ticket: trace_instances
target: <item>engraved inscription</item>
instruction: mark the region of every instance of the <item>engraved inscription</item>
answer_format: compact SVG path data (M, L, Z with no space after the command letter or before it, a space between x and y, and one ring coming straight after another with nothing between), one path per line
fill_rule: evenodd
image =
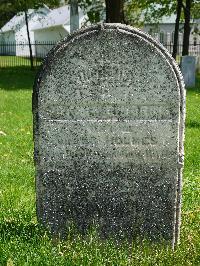
M121 67L121 65L109 62L105 62L107 61L105 60L106 61L98 62L98 67L95 65L90 65L89 69L84 67L85 66L81 66L79 70L76 74L77 79L77 83L78 85L80 81L83 84L87 82L88 83L89 81L90 85L98 84L100 80L101 81L106 82L110 81L114 82L119 81L124 83L126 79L129 83L133 82L131 78L126 78L127 76L127 69ZM129 77L134 73L132 68L130 68ZM72 61L73 64L78 64L78 62L76 62Z
M75 104L65 105L60 104L56 103L55 104L45 108L45 112L43 115L44 118L52 119L56 118L57 119L71 120L92 119L102 120L106 119L110 120L114 119L121 120L166 120L171 119L174 115L172 107L168 104L159 105L159 104L138 105L126 106L128 105L110 104L111 105L105 104L101 104L93 102L86 102L85 105L83 101Z
M150 121L130 122L108 122L82 121L78 122L58 120L43 120L44 127L50 128L44 137L46 144L43 151L45 154L45 150L51 150L51 158L40 158L46 166L51 161L56 162L60 164L64 158L69 161L73 158L87 158L92 162L105 158L104 161L110 164L111 162L115 164L125 165L129 162L130 164L155 163L165 160L165 164L168 161L173 161L176 156L176 150L174 151L175 157L172 156L172 150L168 150L168 145L174 145L178 139L172 137L175 124L171 121Z

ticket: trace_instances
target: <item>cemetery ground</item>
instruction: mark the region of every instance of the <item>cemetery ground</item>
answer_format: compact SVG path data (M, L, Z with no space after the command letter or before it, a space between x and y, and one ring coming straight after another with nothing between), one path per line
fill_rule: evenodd
M0 56L0 68L7 68L12 66L13 67L17 67L23 66L29 68L30 68L30 59L28 57L18 56ZM40 64L41 60L42 59L36 58L38 59L34 58L33 61L33 63L35 66Z
M185 160L183 194L181 237L181 243L173 252L170 247L165 247L161 244L157 244L151 245L145 241L139 244L137 240L131 244L123 242L117 245L110 240L106 241L101 241L95 234L94 230L90 231L85 239L78 235L74 236L73 232L67 236L67 240L59 242L56 244L52 242L47 232L37 223L35 207L35 192L33 154L31 99L32 93L32 88L35 72L31 72L29 68L19 67L0 69L0 265L29 265L133 265L200 265L200 151L200 74L197 78L197 83L196 87L187 90L187 111L186 128L185 151Z

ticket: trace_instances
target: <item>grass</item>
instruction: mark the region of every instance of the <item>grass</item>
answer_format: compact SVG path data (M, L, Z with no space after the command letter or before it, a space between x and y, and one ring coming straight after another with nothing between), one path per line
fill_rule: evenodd
M199 184L200 172L200 75L196 87L187 91L187 118L186 122L185 161L183 196L183 204L181 234L181 243L174 252L169 248L158 245L150 245L144 242L139 245L135 241L132 245L124 243L117 247L112 241L101 242L91 230L86 239L77 235L74 239L70 234L66 241L62 241L57 244L52 243L48 233L37 223L35 209L35 194L32 135L32 124L31 101L32 85L35 73L23 67L19 68L15 67L13 68L0 70L0 210L0 265L5 265L9 266L18 265L43 265L137 265L200 265L200 184Z
M23 66L30 67L30 61L29 57L15 56L0 56L0 66L1 68L14 67L19 67ZM39 65L41 63L41 59L35 58L34 59L34 65Z

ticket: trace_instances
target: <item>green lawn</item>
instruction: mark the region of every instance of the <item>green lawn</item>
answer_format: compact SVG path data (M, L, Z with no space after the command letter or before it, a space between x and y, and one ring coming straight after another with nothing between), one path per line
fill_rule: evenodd
M150 247L147 243L129 245L125 243L117 246L110 241L101 242L92 231L85 240L78 236L75 238L69 236L67 240L56 245L52 243L48 235L37 223L35 209L35 194L32 135L32 122L31 103L32 85L35 73L26 68L13 68L0 70L0 265L5 265L9 266L16 265L42 265L71 265L148 265L200 265L200 152L200 76L196 88L187 91L187 118L186 122L185 161L183 196L183 204L181 234L181 243L174 252L169 248L156 245Z
M30 59L28 57L14 56L0 56L0 67L3 68L12 67L16 67L25 66L30 67ZM42 60L37 58L38 59L34 58L33 62L35 66L40 64Z

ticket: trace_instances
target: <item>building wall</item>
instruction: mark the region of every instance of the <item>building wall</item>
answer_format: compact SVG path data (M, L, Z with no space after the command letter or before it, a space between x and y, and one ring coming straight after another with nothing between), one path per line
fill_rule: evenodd
M11 43L14 43L15 41L15 35L14 31L7 31L9 32L1 33L0 36L1 34L1 39L3 43L9 43L7 42Z
M16 53L15 39L15 35L14 31L7 31L9 32L1 33L0 36L0 54L3 55L15 55Z
M148 24L144 26L143 30L148 33L154 32L158 32L162 31L167 32L173 32L174 30L174 24L166 24L154 25Z
M24 22L22 26L16 31L15 36L16 43L18 44L16 48L16 55L19 56L30 56L30 53L28 43L28 37L27 30L25 22ZM30 30L33 27L39 22L37 21L41 19L45 16L44 15L36 13L34 14L33 14L31 19L29 21L29 31L31 43L33 44L35 43L34 32ZM35 45L32 45L32 51L34 57L35 55Z
M59 41L65 37L69 34L67 30L65 30L63 26L55 26L57 27L46 28L34 31L34 38L36 43L38 43L36 46L36 53L37 57L44 57L48 52L54 45L55 43Z
M144 26L143 31L148 33L157 39L162 43L170 42L173 43L173 38L175 26L175 24L170 23L172 24L168 24L152 25L148 24ZM192 26L192 28L190 38L190 42L192 45L195 41L200 42L200 36L198 35L193 34L193 30L194 26ZM183 28L184 26L181 22L179 29L179 43L182 43L183 41ZM162 36L163 34L164 36L164 37Z
M26 25L24 25L15 33L15 37L17 45L16 50L16 55L19 56L30 56L29 48L28 43L28 37L27 32ZM30 30L30 37L31 43L34 43L34 37ZM34 56L34 52L33 50L33 54Z
M26 56L26 57L30 56L28 42L27 27L26 29L25 18L24 21L17 25L15 25L14 30L8 31L1 33L0 31L0 53L2 54L3 52L8 55L12 54L13 55L22 56ZM38 22L40 19L44 18L49 11L44 9L40 9L44 12L40 12L32 13L30 17L29 18L29 30L31 43L35 44L34 43L35 41L34 38L34 34L31 30L31 28L35 26ZM34 45L32 46L33 56L35 55L35 47ZM2 44L7 44L5 50L5 45ZM12 43L16 45L12 45L9 43Z

